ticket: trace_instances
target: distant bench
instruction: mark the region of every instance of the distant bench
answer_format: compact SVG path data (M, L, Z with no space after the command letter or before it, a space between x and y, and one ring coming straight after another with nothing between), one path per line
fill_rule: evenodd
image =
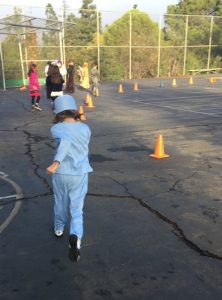
M207 73L212 73L210 74L214 73L218 72L216 71L222 70L222 68L213 68L209 69L202 69L188 70L189 73L194 75L196 74Z

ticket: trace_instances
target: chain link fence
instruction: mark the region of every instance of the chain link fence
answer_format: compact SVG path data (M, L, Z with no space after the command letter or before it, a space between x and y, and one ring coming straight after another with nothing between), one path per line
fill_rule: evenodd
M4 34L4 24L0 23L0 38L1 42L0 57L0 86L11 86L26 83L28 66L30 62L37 62L39 75L44 81L44 67L48 61L60 59L67 65L70 60L81 65L87 61L90 67L96 60L100 72L101 80L137 79L143 78L171 76L184 76L189 74L216 72L221 72L222 30L222 17L200 15L162 15L156 20L151 19L148 12L133 10L126 12L106 12L95 10L76 10L69 8L52 8L50 17L45 8L25 7L17 7L16 14L45 19L46 28L40 28L24 34ZM15 8L8 6L1 6L1 19L11 15L11 22L15 17ZM59 20L61 25L59 31L47 30L47 23L52 19L52 11L54 20Z

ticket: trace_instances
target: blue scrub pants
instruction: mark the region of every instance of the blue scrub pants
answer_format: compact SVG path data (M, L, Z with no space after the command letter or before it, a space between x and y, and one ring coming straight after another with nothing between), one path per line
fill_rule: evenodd
M69 208L71 217L70 226L70 234L75 234L80 240L83 235L83 211L84 199L86 195L88 188L88 173L78 176L57 174L55 173L52 177L53 190L55 202L54 207L54 230L63 230L67 222L68 214L68 206Z

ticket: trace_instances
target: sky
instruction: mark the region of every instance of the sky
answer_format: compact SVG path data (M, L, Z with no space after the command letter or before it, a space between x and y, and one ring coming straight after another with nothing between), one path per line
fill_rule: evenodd
M93 0L93 4L95 4L98 10L105 11L120 12L124 12L132 8L136 3L138 9L147 13L151 16L150 17L157 20L159 15L163 14L167 12L167 6L170 5L177 4L180 0ZM22 6L45 7L47 3L52 3L53 7L58 8L62 6L63 0L15 0L1 0L1 5L18 6ZM66 0L67 6L75 9L79 9L82 4L82 0ZM1 17L4 10L0 7L1 13Z

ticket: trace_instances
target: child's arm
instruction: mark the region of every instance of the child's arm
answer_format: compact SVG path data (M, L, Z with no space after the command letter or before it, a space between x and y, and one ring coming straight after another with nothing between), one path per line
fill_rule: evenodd
M64 159L68 153L70 148L70 142L66 140L61 140L59 145L57 149L57 150L53 163L46 169L48 174L53 174L59 166L60 164Z

